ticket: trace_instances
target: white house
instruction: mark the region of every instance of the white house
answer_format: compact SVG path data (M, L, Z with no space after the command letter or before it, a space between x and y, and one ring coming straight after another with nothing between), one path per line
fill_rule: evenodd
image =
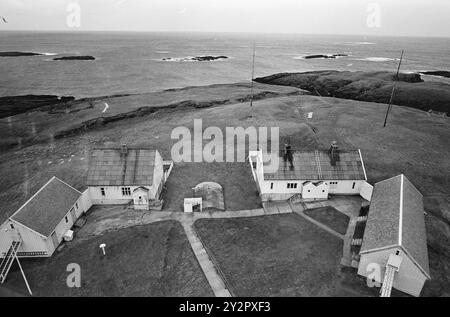
M253 175L262 201L295 199L302 200L310 200L327 199L330 194L349 195L359 195L370 201L372 186L366 182L367 178L363 161L360 150L345 151L339 150L334 143L329 151L292 151L287 147L284 158L279 158L278 165L269 169L267 164L272 157L263 154L261 150L249 152L249 160Z
M17 257L48 257L52 255L63 239L63 237L81 215L91 207L85 195L71 186L54 176L22 206L0 226L0 257L4 257L14 242L20 242L20 246L17 251Z
M358 274L369 277L379 283L388 284L382 286L390 292L390 286L411 295L419 296L426 280L430 278L426 233L423 204L423 196L403 174L375 184L362 244L360 252L360 260L358 268ZM373 274L374 264L380 268L380 274Z
M145 148L134 148L121 145L123 147L94 149L91 154L87 179L87 183L91 200L94 205L110 204L128 204L132 202L135 209L141 209L145 210L154 209L160 209L163 203L160 197L163 187L172 169L173 163L169 161L163 161L159 151Z

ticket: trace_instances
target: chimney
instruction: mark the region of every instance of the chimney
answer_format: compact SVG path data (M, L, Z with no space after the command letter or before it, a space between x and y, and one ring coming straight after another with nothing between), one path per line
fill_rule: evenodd
M329 151L331 164L332 166L336 166L336 162L340 160L339 156L339 152L337 142L335 141L333 141L330 147Z
M294 168L293 163L293 156L291 146L290 144L285 144L284 159L284 165L286 166L287 161L289 161L290 165L290 169L292 169Z
M126 144L122 144L120 151L120 153L125 155L126 154L128 153L128 149Z

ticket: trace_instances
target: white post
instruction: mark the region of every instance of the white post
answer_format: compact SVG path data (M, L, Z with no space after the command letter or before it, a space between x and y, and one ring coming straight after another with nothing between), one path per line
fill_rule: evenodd
M19 266L21 272L23 277L28 290L31 296L33 295L30 287L27 280L23 270L21 266L20 262L16 254L15 257Z
M103 252L103 255L107 255L106 254L105 250L106 244L102 243L102 245L101 243L99 247L102 249Z

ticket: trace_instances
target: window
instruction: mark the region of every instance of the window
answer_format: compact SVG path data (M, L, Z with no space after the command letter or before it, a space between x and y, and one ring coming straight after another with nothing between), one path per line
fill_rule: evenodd
M257 164L256 162L252 162L252 166L254 170L255 168L256 170Z
M287 183L287 188L290 189L296 189L297 187L297 183Z
M101 194L101 196L105 196L105 188L100 188Z
M272 190L274 185L273 181L272 183L271 181L270 189Z
M68 218L69 217L65 216L65 222L68 223L69 221L68 222Z
M131 191L130 187L122 187L122 195L125 196L131 196Z
M353 190L355 187L355 182L353 182L352 187Z
M78 203L76 201L75 207L76 205L76 209L78 209Z

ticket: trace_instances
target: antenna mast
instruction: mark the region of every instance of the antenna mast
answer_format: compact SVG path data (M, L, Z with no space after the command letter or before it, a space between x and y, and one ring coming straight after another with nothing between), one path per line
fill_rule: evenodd
M383 127L386 127L387 120L389 112L391 108L395 90L398 79L400 67L402 62L404 51L403 49L401 55L401 57L398 66L396 76L394 79L394 82L390 98L389 104L387 109L385 118L384 122Z
M251 109L253 105L254 85L254 81L253 83L254 78L254 74L255 58L255 43L253 43L253 54L252 69L251 86L251 96L250 105Z

